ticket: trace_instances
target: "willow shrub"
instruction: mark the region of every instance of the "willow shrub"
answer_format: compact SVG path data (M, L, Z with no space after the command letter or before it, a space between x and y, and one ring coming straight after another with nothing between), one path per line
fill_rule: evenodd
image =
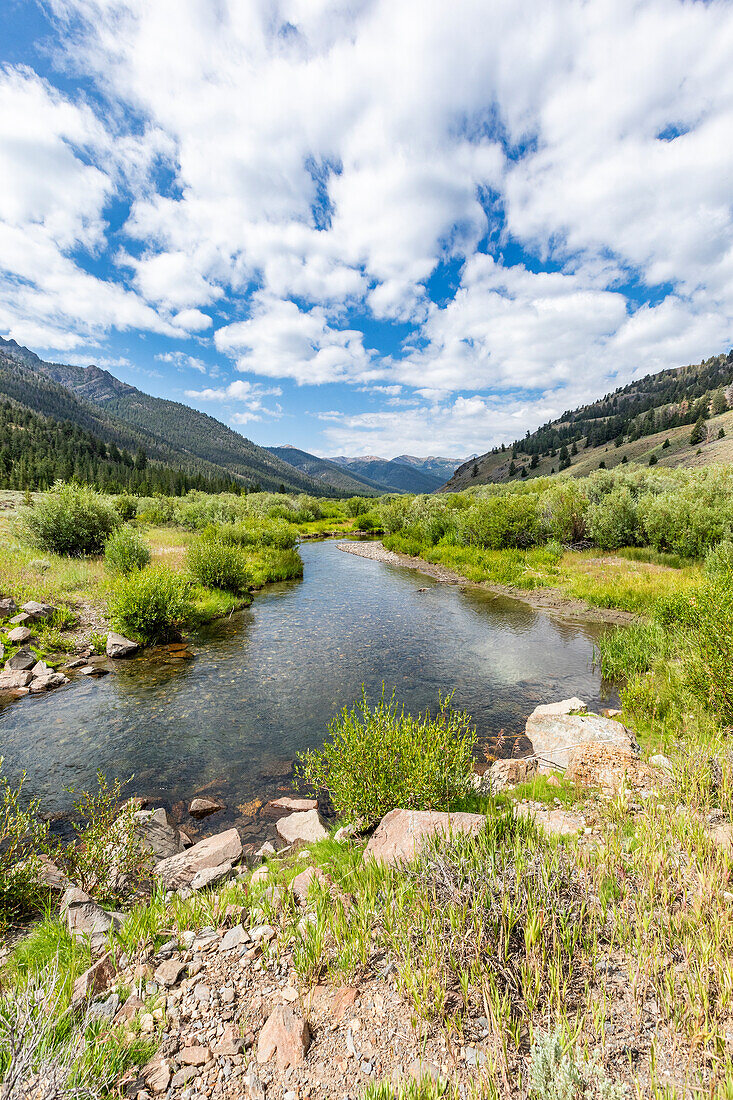
M219 538L199 537L188 546L186 554L186 562L188 570L196 581L205 587L218 589L236 594L245 592L252 580L245 553L238 546L225 543Z
M361 700L351 709L345 708L329 727L329 738L321 750L312 750L300 755L296 774L302 784L329 791L335 811L345 819L374 822L395 807L420 810L436 809L447 810L468 791L476 735L467 714L452 709L450 696L439 698L437 715L409 715L392 697L388 698L383 690L379 701L371 707L363 690Z
M150 563L150 548L137 531L128 526L122 526L112 533L105 543L104 550L105 565L110 572L125 575L136 569L141 569Z
M114 583L110 603L110 618L115 629L145 644L161 643L176 638L180 628L190 621L193 611L189 590L189 583L184 576L160 565L152 565L121 577Z
M121 522L118 512L106 497L89 487L71 484L58 483L53 489L34 505L23 510L21 518L21 530L30 544L44 551L60 555L76 557L100 554L108 538Z

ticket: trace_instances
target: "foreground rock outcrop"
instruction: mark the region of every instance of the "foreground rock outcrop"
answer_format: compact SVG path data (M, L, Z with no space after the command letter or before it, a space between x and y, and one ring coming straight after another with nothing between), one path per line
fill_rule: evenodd
M364 855L384 864L395 865L413 858L428 838L437 835L450 836L460 834L477 835L484 827L486 819L483 815L463 812L451 813L436 811L419 811L394 809L383 818L367 844Z
M584 705L580 699L570 699L558 703L537 707L526 721L525 734L530 741L541 772L557 768L567 768L572 751L580 746L592 743L621 746L638 755L639 749L633 733L617 721L592 714L571 713Z

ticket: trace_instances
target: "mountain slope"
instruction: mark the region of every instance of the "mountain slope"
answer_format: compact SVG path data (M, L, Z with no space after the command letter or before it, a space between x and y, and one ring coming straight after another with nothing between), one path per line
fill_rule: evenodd
M610 468L625 461L694 466L733 459L733 450L727 440L733 429L733 417L727 413L733 398L733 350L696 364L665 370L628 384L592 403L568 411L512 445L498 447L464 463L442 489L451 492L482 484L567 472L582 476L601 466ZM690 444L692 428L699 420L703 436L698 443Z
M431 493L442 486L445 477L426 473L404 462L381 459L375 456L347 457L340 456L329 459L329 461L349 470L349 472L379 486L382 492L414 493L421 494Z
M287 490L334 496L336 490L281 460L211 417L180 403L151 396L119 380L101 368L47 363L15 342L0 338L0 393L40 414L71 422L119 446L130 448L144 447L150 457L187 470L199 471L212 476L225 473L249 484L258 484L264 489L276 490L283 484Z
M320 458L307 452L291 446L266 448L271 454L303 471L313 478L321 480L343 493L353 495L378 495L384 491L382 487L330 460Z
M408 455L398 455L391 461L407 465L424 473L441 478L444 481L451 477L455 470L467 460L463 459L448 458L439 456L429 456L424 458Z

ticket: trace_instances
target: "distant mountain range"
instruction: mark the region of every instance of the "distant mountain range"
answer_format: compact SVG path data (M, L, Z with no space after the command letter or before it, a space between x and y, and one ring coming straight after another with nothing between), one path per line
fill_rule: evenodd
M401 455L391 460L368 455L359 457L351 457L339 456L332 458L330 462L347 469L352 475L356 475L380 486L382 491L426 494L431 493L440 488L452 475L465 459L454 459L431 456L423 458L407 455Z
M151 396L117 379L108 372L95 366L83 367L45 362L27 348L0 337L0 396L6 397L23 407L59 422L67 421L109 443L131 451L143 448L149 459L189 473L200 473L208 477L227 475L244 484L276 491L282 486L288 491L340 496L340 490L285 462L210 416L181 403Z

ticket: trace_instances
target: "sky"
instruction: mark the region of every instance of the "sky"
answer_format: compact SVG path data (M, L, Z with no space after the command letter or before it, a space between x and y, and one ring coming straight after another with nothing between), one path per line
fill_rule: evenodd
M733 0L534 0L44 0L0 0L0 331L54 361L98 365L147 392L193 404L263 445L292 444L321 455L437 454L460 458L512 440L570 408L651 372L728 351L733 339Z

